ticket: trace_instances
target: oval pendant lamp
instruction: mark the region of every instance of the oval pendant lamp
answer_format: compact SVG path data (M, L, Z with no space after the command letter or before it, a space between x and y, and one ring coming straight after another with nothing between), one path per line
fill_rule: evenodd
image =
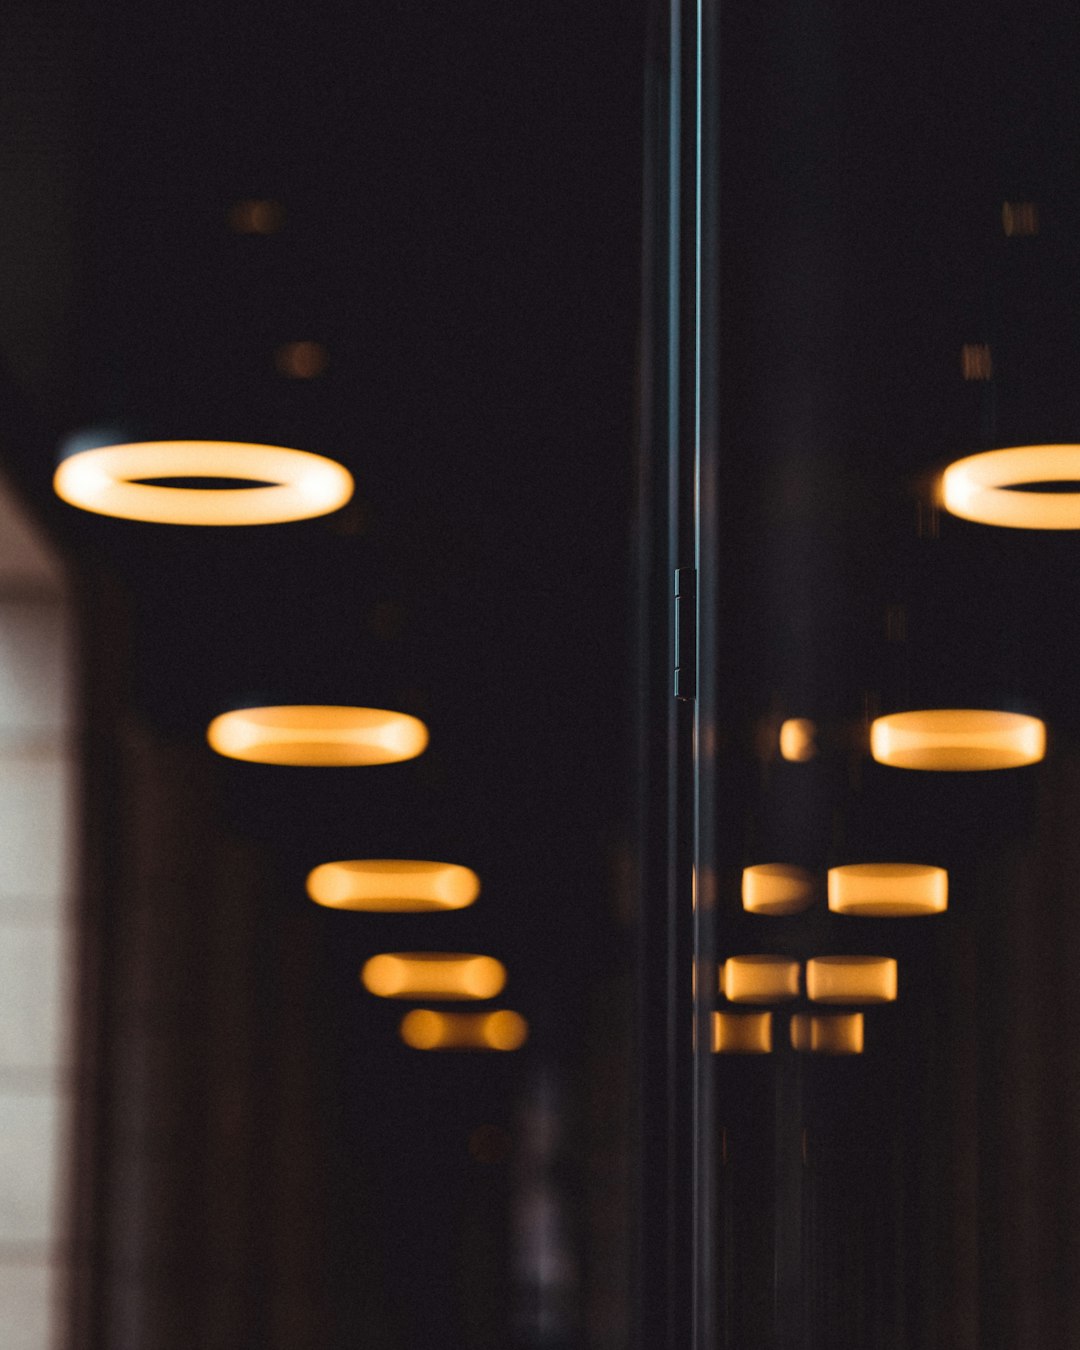
M316 903L325 907L344 910L384 912L417 912L463 909L473 904L480 892L480 878L470 868L454 863L395 859L360 859L322 863L308 874L306 885L308 895Z
M413 759L424 751L429 741L428 729L421 720L404 712L355 706L299 704L242 708L223 713L211 720L206 733L209 746L222 756L261 764L333 767L388 764Z
M528 1023L518 1012L506 1009L482 1013L443 1012L426 1009L415 1009L404 1016L400 1026L401 1039L413 1049L428 1051L515 1051L524 1044L528 1036Z

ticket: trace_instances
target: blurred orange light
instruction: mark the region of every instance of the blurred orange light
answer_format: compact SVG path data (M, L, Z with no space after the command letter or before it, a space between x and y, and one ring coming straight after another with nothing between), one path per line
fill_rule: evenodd
M894 958L861 955L820 956L807 961L806 984L807 996L811 1001L827 1003L879 1003L895 1001L897 997L898 969Z
M1045 755L1045 725L1039 718L1017 713L978 709L933 709L890 714L873 720L870 739L872 757L879 763L899 768L938 771L969 771L1011 768L1039 762Z
M830 869L828 875L828 907L834 913L872 917L911 917L943 913L947 910L948 880L945 869L932 865L901 863L847 864Z
M1034 529L1080 529L1080 491L1060 492L1036 492L1020 490L1024 485L1047 483L1080 483L1080 444L1051 444L1022 446L986 451L957 460L946 468L940 482L940 496L945 509L954 515L976 522L1004 527Z
M419 719L403 713L371 708L307 705L246 708L225 713L213 719L207 730L207 741L217 753L232 758L266 764L316 766L341 766L387 764L415 758L428 744L428 730Z
M1020 202L1004 202L1002 209L1002 224L1004 233L1008 237L1036 236L1039 230L1038 203L1027 201Z
M810 873L802 868L785 864L765 863L745 867L742 876L742 904L748 912L780 916L799 912L809 907L813 900L813 880Z
M792 1016L790 1026L791 1047L802 1052L842 1055L864 1053L864 1015L860 1012L822 1014L812 1013L797 1013Z
M279 203L266 199L247 199L236 202L229 210L227 219L231 229L238 233L264 235L272 234L281 228L284 218L284 212Z
M805 762L815 757L818 749L815 742L816 726L812 720L801 718L787 719L781 725L779 733L779 747L781 756L785 761L796 762Z
M770 1053L772 1049L772 1016L771 1012L749 1013L713 1012L713 1053L759 1054Z
M334 511L351 499L354 486L352 476L342 465L323 456L284 447L217 441L157 441L97 447L68 456L58 465L53 478L54 491L67 503L88 511L124 519L167 524L222 526L267 524L311 518ZM208 488L159 485L154 479L216 478L245 480L262 485L238 488Z
M480 891L480 879L471 869L457 864L423 861L374 859L337 861L320 864L307 877L307 890L311 900L326 907L346 910L392 912L414 912L461 909L473 904Z
M322 374L328 364L328 354L324 345L311 341L297 341L284 344L278 348L275 354L275 364L280 373L290 378L299 379L312 379Z
M527 1041L528 1024L520 1014L509 1010L481 1013L438 1012L426 1009L417 1009L408 1013L401 1022L400 1033L403 1041L412 1048L423 1050L482 1050L511 1051L519 1048Z
M800 962L781 956L765 955L730 956L720 967L720 990L730 1002L755 1003L769 1003L798 997L800 984Z
M492 998L503 990L506 982L506 969L502 963L490 956L456 953L425 953L383 953L370 958L362 968L361 979L368 991L380 997L461 1000Z
M991 350L988 344L964 344L961 349L961 363L963 378L967 381L986 381L992 378L993 371Z

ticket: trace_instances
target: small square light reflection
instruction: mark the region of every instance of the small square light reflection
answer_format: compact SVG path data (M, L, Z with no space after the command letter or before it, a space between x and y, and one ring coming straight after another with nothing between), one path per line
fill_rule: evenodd
M864 1018L861 1012L823 1014L813 1013L797 1013L792 1016L790 1026L791 1045L796 1051L834 1055L850 1055L864 1053Z
M891 1002L897 999L898 969L896 960L888 957L860 955L818 956L807 961L806 984L807 997L814 1002L850 1004Z
M781 725L779 733L779 746L781 757L787 762L807 762L817 755L816 735L817 731L816 725L812 720L804 718L786 719Z
M781 956L767 955L730 956L720 967L720 990L730 1002L753 1003L770 1003L798 997L800 989L800 962Z
M772 1048L772 1012L751 1013L713 1012L713 1048L714 1053L761 1054L771 1053Z

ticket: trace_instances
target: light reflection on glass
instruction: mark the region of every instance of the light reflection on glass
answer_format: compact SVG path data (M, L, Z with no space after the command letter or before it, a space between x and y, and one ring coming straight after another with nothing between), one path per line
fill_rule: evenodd
M816 956L806 962L806 993L811 1001L822 1003L879 1003L895 1001L898 987L898 968L895 958L863 955Z
M490 956L459 953L418 952L414 953L384 953L371 957L362 968L361 980L370 993L386 998L448 999L458 1000L491 998L501 992L506 982L506 969L502 963Z
M934 771L982 771L1017 767L1038 762L1045 756L1046 729L1042 720L1025 714L979 709L931 709L890 714L873 720L870 736L871 752L875 761L892 767Z
M830 869L828 875L828 906L831 911L842 914L876 917L915 917L946 912L948 900L948 879L946 870L935 865L902 863L870 863L838 866Z
M772 1049L772 1012L752 1013L717 1012L713 1012L713 1053L760 1054L770 1053Z
M800 1052L840 1055L862 1054L864 1047L864 1018L861 1012L823 1014L813 1013L797 1013L792 1016L790 1026L791 1047Z
M720 992L731 1002L754 1003L769 1003L797 997L800 989L800 962L784 957L771 955L746 955L730 957L721 965L719 975Z
M438 1012L427 1009L414 1009L403 1018L400 1028L401 1039L410 1047L421 1050L482 1050L511 1051L520 1048L528 1037L527 1021L517 1012L506 1010L484 1013Z
M803 911L813 903L814 889L812 874L801 867L778 863L762 863L745 867L742 876L742 902L745 910L759 914L781 916Z
M425 861L380 859L329 861L313 869L307 879L307 890L311 899L323 906L347 910L391 912L413 912L462 909L472 904L480 893L480 878L469 868L455 864Z
M786 719L781 725L779 732L779 747L781 756L786 762L806 762L815 757L817 752L816 739L816 725L812 720L803 718Z

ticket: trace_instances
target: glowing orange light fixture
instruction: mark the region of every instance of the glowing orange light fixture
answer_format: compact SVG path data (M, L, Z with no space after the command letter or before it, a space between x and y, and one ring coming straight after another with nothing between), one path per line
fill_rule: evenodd
M812 874L800 867L774 863L753 865L744 869L742 876L742 904L748 912L780 916L799 912L809 907L814 897Z
M1015 447L988 451L961 459L948 466L941 479L940 494L945 509L957 516L981 523L1012 528L1039 529L1080 529L1080 491L1062 492L1037 492L1018 490L1023 485L1046 483L1080 483L1080 444L1053 444Z
M861 1012L823 1014L811 1013L797 1013L792 1016L790 1026L790 1038L793 1049L802 1052L840 1055L861 1054L864 1048L864 1018Z
M716 1053L758 1054L770 1053L772 1049L772 1014L768 1012L748 1013L714 1012L712 1021L713 1037L712 1049Z
M370 708L312 705L291 705L248 708L224 713L213 719L207 730L207 741L217 753L232 758L275 765L328 766L376 765L403 761L420 755L429 741L427 729L422 721L405 713Z
M877 762L899 768L939 771L969 771L1013 768L1038 762L1045 756L1046 728L1040 719L1025 714L979 709L934 709L889 714L874 720L871 726L871 754Z
M729 1001L740 1003L770 1003L798 997L800 985L800 962L784 957L771 955L730 956L721 966L719 974L720 990Z
M425 861L371 859L328 862L315 867L307 877L307 892L313 901L326 907L346 910L388 912L415 912L462 909L472 904L480 893L480 879L471 869L457 864Z
M65 501L84 510L129 520L182 525L231 526L277 523L320 516L338 509L351 498L354 486L351 474L339 463L323 456L289 448L244 443L190 440L146 442L105 446L81 451L65 458L54 471L53 489ZM209 488L162 485L154 480L212 478L247 481L259 485L237 488Z
M501 962L489 956L458 953L417 952L413 953L383 953L370 958L362 969L361 980L369 992L383 998L401 998L467 1000L491 998L501 992L506 982L506 969Z
M809 1000L821 1003L881 1003L895 1001L897 997L898 969L896 959L886 957L861 955L820 956L808 960L806 968L806 989Z
M932 865L901 863L847 864L830 869L828 875L828 906L831 911L841 914L875 917L910 917L944 913L948 902L948 878L945 869Z
M410 1047L421 1050L481 1050L512 1051L521 1047L528 1037L527 1021L517 1012L508 1010L480 1013L439 1012L426 1009L415 1009L404 1016L400 1026L401 1039Z
M781 756L786 762L805 762L815 757L817 750L815 738L817 729L814 721L804 718L787 719L782 723L779 732L779 747Z

